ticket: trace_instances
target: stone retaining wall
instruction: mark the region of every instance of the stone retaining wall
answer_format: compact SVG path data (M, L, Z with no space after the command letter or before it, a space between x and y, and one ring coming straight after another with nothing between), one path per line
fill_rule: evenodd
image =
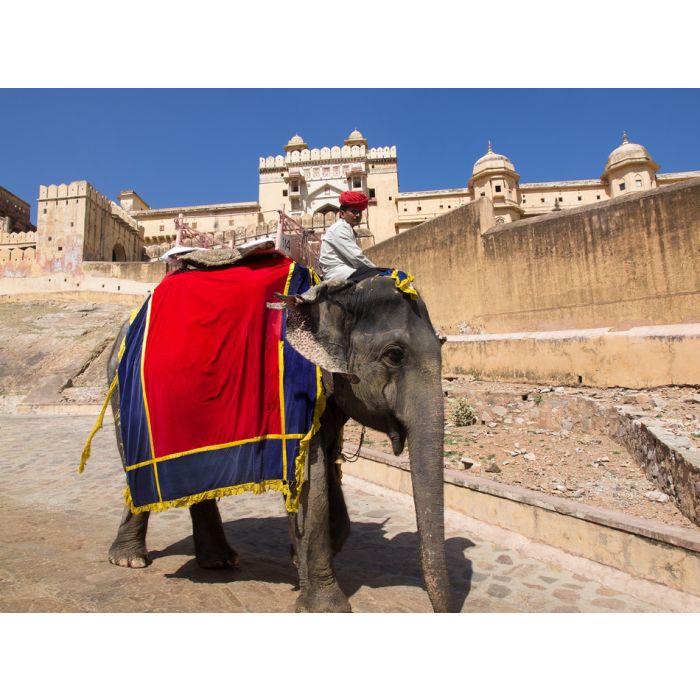
M571 396L555 392L516 395L508 392L488 392L468 392L469 400L480 420L521 424L532 421L544 429L569 431L576 429L591 434L604 434L621 444L644 470L647 477L674 501L680 512L692 522L700 526L700 450L691 446L688 438L676 436L652 419L639 417L633 408L625 406L610 408L587 396ZM541 397L539 402L532 401L535 396Z
M700 526L700 450L691 447L687 438L677 436L652 421L643 421L627 409L622 408L617 411L619 419L618 430L613 437L620 442L643 468L648 478L673 499L681 513L694 523Z

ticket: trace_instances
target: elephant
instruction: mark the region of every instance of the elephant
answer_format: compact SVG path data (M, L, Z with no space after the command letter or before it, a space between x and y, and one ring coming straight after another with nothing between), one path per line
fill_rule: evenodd
M389 436L395 456L401 454L407 442L420 547L420 562L425 585L434 612L453 611L445 550L443 488L443 396L441 384L441 344L422 298L402 292L391 277L372 276L358 283L346 281L322 282L300 295L276 296L287 311L287 339L294 349L322 369L322 380L327 399L319 431L310 443L306 481L302 484L298 512L287 514L292 556L298 572L300 592L295 605L298 612L350 612L351 605L333 575L333 559L351 530L336 463L342 428L349 418ZM206 568L237 566L239 557L226 539L216 500L206 500L190 507L197 563ZM119 566L144 567L149 563L146 541L149 512L134 514L126 506L108 560ZM116 340L108 365L108 379L114 378L118 363L118 349L128 329L126 323ZM123 458L119 420L118 390L112 399L118 445Z

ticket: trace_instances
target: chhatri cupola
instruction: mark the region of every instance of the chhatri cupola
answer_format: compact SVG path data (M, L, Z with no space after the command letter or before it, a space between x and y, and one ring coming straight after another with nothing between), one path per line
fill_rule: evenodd
M654 161L645 147L639 144L630 142L627 133L623 132L622 144L612 151L608 157L601 179L611 198L631 192L648 190L657 187L656 174L660 166Z
M363 146L367 147L367 141L363 135L359 130L355 129L348 135L348 137L344 140L344 144L348 146Z
M299 134L295 134L288 142L285 147L285 152L289 153L293 151L300 151L308 148L308 146L303 139Z
M487 153L475 162L468 185L475 201L482 197L487 197L493 202L495 218L498 224L519 219L522 213L519 203L517 187L519 180L519 176L513 164L507 156L494 152L489 140Z

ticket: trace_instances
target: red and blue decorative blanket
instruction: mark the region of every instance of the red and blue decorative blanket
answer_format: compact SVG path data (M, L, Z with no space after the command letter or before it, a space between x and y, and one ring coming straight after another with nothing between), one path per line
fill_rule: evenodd
M245 491L277 490L285 494L288 511L297 509L307 446L318 426L324 402L319 370L286 343L285 311L267 306L276 293L301 294L312 285L309 270L279 255L251 258L225 269L187 271L167 276L144 304L130 326L118 370L121 427L127 484L126 499L133 512L159 511Z

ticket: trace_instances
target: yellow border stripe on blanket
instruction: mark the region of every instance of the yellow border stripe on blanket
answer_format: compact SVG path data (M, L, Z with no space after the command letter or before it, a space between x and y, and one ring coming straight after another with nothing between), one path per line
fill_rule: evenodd
M249 443L258 442L270 439L288 440L291 439L304 439L304 434L269 434L221 444L212 445L158 457L157 460L160 463L173 459L193 454L223 449ZM151 459L132 465L127 466L124 470L131 471L143 467L151 465L154 461Z
M151 424L145 385L144 368L146 353L146 347L150 322L153 296L150 296L148 303L148 307L143 340L142 339L140 370L143 402L148 430L149 440L154 475L159 501L163 502L158 475L158 470L153 441Z
M285 402L284 383L284 340L280 338L278 346L278 363L279 385L280 417L280 428L282 435L282 443L281 447L282 451L283 481L286 485L288 479L287 474L288 466L287 461L286 430ZM292 262L289 267L288 273L283 290L283 295L288 295L290 286L296 263ZM282 311L283 315L286 312Z

